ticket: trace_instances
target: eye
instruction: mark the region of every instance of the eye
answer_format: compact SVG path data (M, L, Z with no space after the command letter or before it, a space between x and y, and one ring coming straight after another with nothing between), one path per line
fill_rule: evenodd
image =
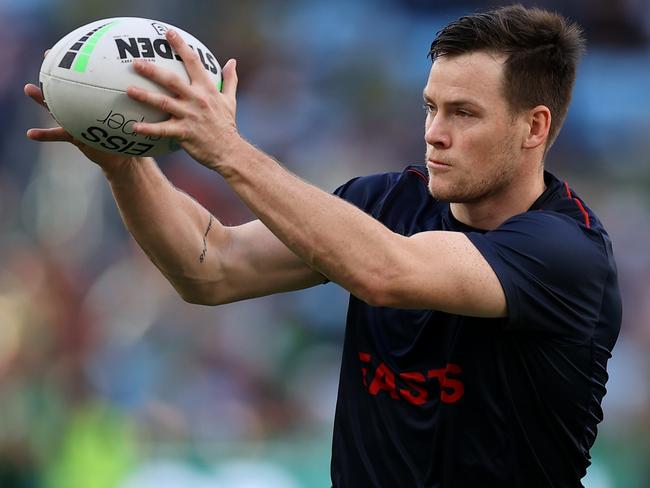
M457 115L462 118L472 117L473 115L472 113L466 110L465 110L459 109L461 110L457 110L456 115Z
M427 115L432 114L436 113L436 109L433 105L425 103L422 107Z

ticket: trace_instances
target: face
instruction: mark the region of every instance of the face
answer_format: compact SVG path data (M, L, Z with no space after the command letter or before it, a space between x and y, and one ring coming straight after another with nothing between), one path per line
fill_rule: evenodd
M457 203L477 202L499 193L515 179L521 157L521 127L509 111L507 102L502 93L502 82L504 57L480 52L451 57L440 57L434 62L423 94L426 108L425 138L426 144L426 162L429 175L429 190L436 199Z

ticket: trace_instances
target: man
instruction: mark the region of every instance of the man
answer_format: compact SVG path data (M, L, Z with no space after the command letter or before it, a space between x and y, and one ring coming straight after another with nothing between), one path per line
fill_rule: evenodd
M136 71L173 92L173 97L129 87L128 96L173 114L170 120L156 124L140 123L133 128L141 134L175 136L194 159L219 173L260 219L229 229L166 180L152 159L102 154L74 140L62 129L30 129L27 136L38 141L72 141L105 171L126 226L151 259L188 302L218 304L335 281L351 292L335 421L331 475L335 487L581 486L602 412L600 404L605 391L606 365L620 328L621 308L611 243L599 220L568 185L543 170L544 159L566 116L583 43L579 29L556 14L515 6L461 18L441 31L431 47L432 68L424 90L426 167L412 166L401 172L353 179L330 195L298 179L240 137L235 124L237 74L234 59L225 64L223 93L216 92L196 56L173 31L167 39L185 61L191 84L152 64L135 63ZM26 93L42 103L39 88L28 84Z

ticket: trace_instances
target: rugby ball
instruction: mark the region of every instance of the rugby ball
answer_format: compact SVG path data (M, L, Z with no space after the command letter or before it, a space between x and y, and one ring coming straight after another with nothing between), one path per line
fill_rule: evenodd
M133 132L135 122L158 122L168 119L170 115L152 107L130 99L126 94L127 87L133 85L155 92L166 92L163 88L136 73L132 65L134 59L142 59L174 72L189 81L182 59L171 48L164 34L171 27L197 52L203 65L213 80L217 90L221 88L221 68L215 56L199 41L187 32L163 22L141 18L122 17L104 19L82 26L65 36L52 47L41 66L39 81L48 109L56 121L75 138L101 151L134 156L156 156L176 150L180 146L171 138L144 136Z

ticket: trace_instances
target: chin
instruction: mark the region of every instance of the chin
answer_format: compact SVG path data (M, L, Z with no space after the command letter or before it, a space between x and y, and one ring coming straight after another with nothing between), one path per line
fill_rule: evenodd
M438 201L447 202L457 202L459 198L463 197L461 189L454 187L458 185L449 184L448 182L439 181L441 179L431 175L429 175L428 190L432 197Z
M433 198L439 201L444 202L449 202L456 201L457 195L456 195L448 189L444 189L437 186L432 185L430 180L428 187L429 192Z
M489 192L477 188L469 189L458 185L454 186L444 185L434 185L430 179L428 187L430 193L433 198L441 202L454 203L471 203L481 199Z

